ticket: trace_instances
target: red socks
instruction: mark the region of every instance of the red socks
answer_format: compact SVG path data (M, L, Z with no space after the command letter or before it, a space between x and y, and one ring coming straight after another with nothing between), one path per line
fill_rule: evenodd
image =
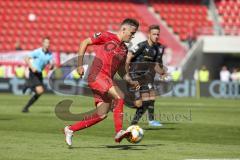
M124 100L122 99L116 99L118 100L114 100L114 105L113 114L114 118L115 132L118 133L121 129L122 131L123 117L123 112Z
M69 129L75 132L75 131L79 131L80 130L91 126L101 121L107 117L108 116L102 117L97 114L95 114L91 116L86 118L87 119L85 119L81 121L77 122L69 127Z
M91 126L105 119L108 116L101 116L95 113L91 116L85 118L84 120L77 122L69 127L69 129L75 132L80 130ZM122 99L116 99L118 100L114 100L114 105L113 114L114 118L115 132L118 133L121 129L122 131L123 121L123 112L124 100Z

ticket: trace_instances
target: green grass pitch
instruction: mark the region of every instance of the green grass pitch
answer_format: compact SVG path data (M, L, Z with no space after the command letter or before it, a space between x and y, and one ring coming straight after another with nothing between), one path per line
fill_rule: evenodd
M120 144L114 143L114 130L112 118L112 113L109 113L109 117L99 124L87 129L75 133L73 141L73 148L69 150L65 143L62 130L65 125L73 122L64 122L55 116L54 109L55 105L61 100L66 99L71 99L75 102L70 110L74 113L78 113L89 110L93 107L93 99L88 97L76 96L65 97L48 94L43 95L30 109L30 113L26 114L21 113L22 107L30 97L28 96L17 96L0 93L0 159L3 160L66 160L87 160L115 160L113 159L121 160L144 160L148 159L155 160L174 160L193 159L240 158L240 100L209 99L171 98L158 98L155 104L155 111L157 119L162 120L164 126L160 128L153 128L147 126L146 115L139 124L144 130L145 134L144 139L138 144L130 144L125 140ZM125 106L124 128L128 127L131 118L135 110Z

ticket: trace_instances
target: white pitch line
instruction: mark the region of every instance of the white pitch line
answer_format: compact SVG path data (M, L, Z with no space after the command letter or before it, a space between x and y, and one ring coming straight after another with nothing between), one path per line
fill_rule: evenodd
M157 102L156 104L160 106L162 105L171 106L186 106L188 107L195 106L199 107L198 106L200 107L205 106L216 107L216 105L222 107L237 107L237 104L213 104L199 103L195 102L197 103L189 103L185 102L181 103L182 102L177 103L173 102Z
M216 158L214 159L184 159L187 160L240 160L239 158Z

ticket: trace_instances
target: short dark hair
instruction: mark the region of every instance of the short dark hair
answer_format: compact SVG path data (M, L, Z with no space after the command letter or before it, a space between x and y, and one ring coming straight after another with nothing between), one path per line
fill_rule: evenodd
M135 26L137 29L139 26L139 22L135 19L127 18L123 20L121 24L121 26L127 24L128 25Z
M159 30L160 30L160 26L158 25L153 24L155 25L150 25L148 29L148 33L149 32L154 29Z
M50 40L50 37L48 36L46 36L42 38L42 42L43 41L46 39Z

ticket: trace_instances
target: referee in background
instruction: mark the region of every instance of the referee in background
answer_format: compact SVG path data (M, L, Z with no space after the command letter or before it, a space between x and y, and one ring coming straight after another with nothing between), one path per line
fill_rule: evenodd
M26 113L29 112L29 109L31 105L35 103L44 92L44 90L42 72L47 65L51 65L48 67L51 69L53 69L53 56L51 52L49 51L50 43L50 38L48 37L44 37L42 41L42 47L37 49L32 52L27 56L24 59L27 64L29 68L29 77L26 81L23 91L24 94L29 87L34 93L33 95L27 103L22 110L22 112Z

